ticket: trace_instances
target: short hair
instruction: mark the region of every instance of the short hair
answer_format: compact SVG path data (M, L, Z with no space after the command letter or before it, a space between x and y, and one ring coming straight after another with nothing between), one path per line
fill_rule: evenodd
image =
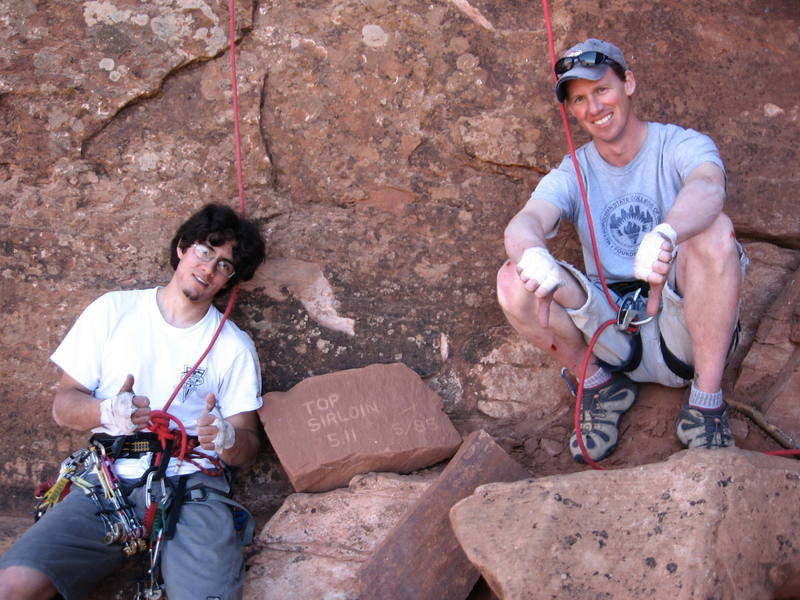
M179 262L177 251L178 246L184 252L195 243L206 243L212 246L220 246L229 241L233 241L233 261L235 272L225 289L239 281L247 281L251 279L259 265L265 261L265 243L258 226L254 221L242 217L228 206L210 203L194 214L178 228L170 244L170 261L174 270Z
M626 70L624 66L617 62L612 60L607 60L605 64L607 65L609 69L613 71L622 82L626 82ZM566 96L568 100L568 96L569 82L575 80L565 81L565 91L567 92Z
M626 70L624 66L617 62L613 61L607 63L613 72L618 76L621 81L626 81Z

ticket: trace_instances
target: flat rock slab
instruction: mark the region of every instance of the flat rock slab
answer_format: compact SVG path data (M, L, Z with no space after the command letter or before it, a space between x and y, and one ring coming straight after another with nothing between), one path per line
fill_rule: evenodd
M444 412L441 398L427 386L415 372L402 363L372 365L364 368L341 371L304 380L286 392L271 392L265 395L259 415L267 435L296 491L325 491L346 485L354 475L374 471L406 473L430 466L452 456L460 445L461 438Z
M255 550L249 560L243 596L244 600L355 600L358 596L358 574L364 562L427 488L442 473L439 467L407 475L384 473L369 473L354 477L348 487L317 494L299 493L291 495L265 526L255 540Z
M617 470L584 472L504 484L481 485L474 494L455 505L450 514L457 540L501 600L646 598L668 600L726 598L754 600L797 597L800 593L800 465L795 461L738 449L682 451L663 463Z
M364 567L360 575L362 593L359 600L465 600L479 579L479 572L469 561L456 540L448 518L451 507L458 501L472 494L476 487L489 482L512 481L526 478L530 475L524 468L506 454L487 432L480 430L470 434L437 480L429 487L401 521L380 544Z

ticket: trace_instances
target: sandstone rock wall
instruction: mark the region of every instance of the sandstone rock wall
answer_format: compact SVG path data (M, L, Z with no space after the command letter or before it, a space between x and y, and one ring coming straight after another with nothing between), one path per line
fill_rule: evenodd
M500 439L527 465L543 456L538 473L574 469L568 460L552 462L569 429L569 401L549 358L520 342L505 323L494 298L494 273L504 257L501 231L542 175L567 151L548 72L547 39L541 4L532 0L244 0L237 2L239 91L247 208L270 237L269 263L240 297L233 318L253 336L262 359L266 391L284 391L308 376L380 362L405 362L444 397L447 411L463 432L482 427ZM227 30L227 1L47 0L31 3L0 0L0 118L4 127L0 145L0 301L0 393L1 511L27 511L31 485L51 475L67 452L83 445L85 434L59 431L48 414L58 374L47 358L86 303L109 289L149 286L168 280L166 243L183 217L209 200L237 204ZM797 151L800 86L796 77L799 11L795 0L699 0L632 3L621 0L569 0L551 3L557 48L589 36L607 37L622 46L637 77L642 117L697 128L716 139L729 170L729 211L755 260L745 295L743 359L764 313L800 263ZM239 496L257 512L271 513L290 489L268 445L262 459L239 481ZM566 231L555 241L560 251L578 261L575 239Z

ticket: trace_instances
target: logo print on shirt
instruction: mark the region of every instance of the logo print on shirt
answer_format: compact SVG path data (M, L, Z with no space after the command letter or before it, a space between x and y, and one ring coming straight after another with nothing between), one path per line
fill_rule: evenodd
M606 244L620 256L631 257L635 256L641 239L644 235L653 229L660 220L660 212L655 202L642 194L628 194L618 199L606 206L601 216L602 231Z
M182 401L186 399L193 390L201 387L205 381L206 368L198 367L189 377L183 385ZM191 369L191 365L186 365L181 374L182 379Z

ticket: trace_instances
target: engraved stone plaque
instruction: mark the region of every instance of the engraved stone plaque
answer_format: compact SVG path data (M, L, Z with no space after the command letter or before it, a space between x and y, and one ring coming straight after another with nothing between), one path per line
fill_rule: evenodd
M452 456L461 444L461 438L442 409L442 399L427 386L415 372L401 363L375 365L308 378L286 392L270 392L265 395L259 415L267 435L296 491L324 491L345 486L354 475L372 471L406 473L435 464Z

